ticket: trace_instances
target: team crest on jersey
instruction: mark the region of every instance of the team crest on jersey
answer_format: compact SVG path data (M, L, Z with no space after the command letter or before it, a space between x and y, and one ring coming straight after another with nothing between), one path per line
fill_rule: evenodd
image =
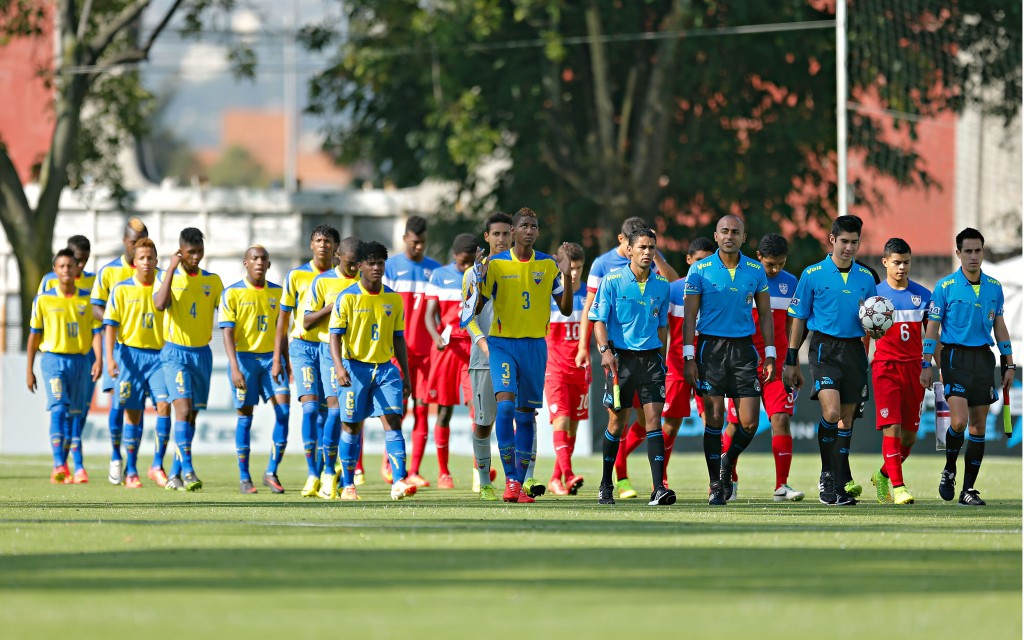
M208 297L211 294L212 288L210 285L203 285L203 289L204 295Z
M921 305L922 300L922 296L918 295L912 295L911 297L911 301L914 307L917 307Z
M383 304L382 307L384 311L386 316L390 317L392 313L393 305L389 304Z
M425 279L429 280L429 277L430 279L432 273L432 269L424 269L424 273Z
M543 278L544 274L543 272L535 271L531 271L531 275L535 283L539 285Z
M82 317L85 313L86 309L86 305L84 304L79 304L77 305L78 315Z
M788 292L788 283L781 283L779 286L779 292L783 294L787 294Z
M884 408L880 410L880 415L884 418L888 418L889 413L889 409L888 408Z
M277 298L271 297L269 300L269 305L271 310L275 310L277 302Z

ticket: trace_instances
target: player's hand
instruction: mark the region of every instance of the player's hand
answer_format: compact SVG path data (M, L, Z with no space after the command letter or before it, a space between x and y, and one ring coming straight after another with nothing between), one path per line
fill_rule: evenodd
M173 273L173 272L181 262L183 257L181 250L180 249L171 256L167 271Z
M477 274L479 283L485 280L488 268L488 262L484 261L486 254L486 250L482 248L479 248L476 253L475 264L474 268Z
M115 379L119 377L119 369L116 362L111 361L108 364L107 370L108 374L111 378L115 378Z
M610 348L601 354L601 363L603 368L611 375L617 375L617 360L611 350Z
M27 385L28 390L32 393L34 393L37 387L37 383L36 378L33 371L29 370L27 373L26 379Z
M920 377L920 382L925 389L930 389L933 387L934 379L933 367L923 368Z
M486 338L483 338L477 342L477 343L481 350L484 356L489 359L489 347Z
M1008 369L1002 373L1002 387L1005 388L1012 385L1014 377L1015 370L1010 370Z
M783 372L783 380L786 386L793 389L801 389L804 381L799 365L789 365L784 367Z
M403 402L407 401L411 395L411 385L409 381L408 377L403 377Z
M447 345L439 334L434 340L435 346L438 351L444 351Z
M686 359L684 365L684 377L688 384L695 390L699 389L699 373L698 368L694 359Z
M351 380L348 371L343 367L339 368L335 365L335 378L339 387L349 387L351 384Z
M98 382L102 375L102 367L100 361L96 360L93 364L90 372L92 382Z
M776 370L776 359L773 357L766 357L764 363L763 367L765 382L770 382L775 378Z
M571 267L571 262L569 256L569 243L563 242L560 249L562 258L558 261L557 266L560 272L565 276L569 276Z
M575 359L575 365L580 368L585 368L589 367L590 362L589 353L589 349L585 350L578 350Z
M870 330L866 331L866 335L872 339L877 340L883 337L885 333L885 330L879 329Z
M233 386L237 389L245 391L245 381L244 377L240 371L237 367L232 367L231 372L231 378Z

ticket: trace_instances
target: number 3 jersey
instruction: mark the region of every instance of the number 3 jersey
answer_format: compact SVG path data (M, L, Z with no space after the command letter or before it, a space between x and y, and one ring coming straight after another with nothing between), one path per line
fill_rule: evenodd
M902 290L892 287L884 281L877 285L877 295L888 298L893 304L895 310L894 317L894 324L876 344L874 361L891 361L920 362L922 358L922 336L925 318L931 297L931 291L919 284L910 280L907 288Z
M154 298L155 287L164 273L158 272L155 282L147 285L142 283L136 276L116 284L110 292L104 315L104 325L115 326L118 342L129 347L154 350L160 350L165 345L165 313L156 309Z
M582 384L586 384L586 369L575 366L575 359L578 348L582 316L588 288L582 286L573 296L573 313L567 317L562 315L557 303L551 298L550 309L549 330L546 340L548 352L547 369L547 378Z
M228 286L223 292L221 301L219 323L221 328L234 327L234 337L237 352L245 353L268 354L273 352L275 335L283 292L283 288L279 285L268 281L262 288L249 282L247 278Z

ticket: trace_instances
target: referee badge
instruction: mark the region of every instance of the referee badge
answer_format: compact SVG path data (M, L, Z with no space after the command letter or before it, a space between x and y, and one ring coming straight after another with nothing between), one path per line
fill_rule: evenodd
M754 299L753 293L748 293L746 297L746 304L750 306L753 302L753 298Z

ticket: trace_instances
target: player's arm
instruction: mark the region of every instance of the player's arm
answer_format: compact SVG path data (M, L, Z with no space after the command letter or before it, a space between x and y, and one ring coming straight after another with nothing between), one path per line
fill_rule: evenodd
M485 286L489 269L489 261L484 259L485 252L483 248L479 248L476 255L476 260L474 266L474 270L476 274L476 286L479 292L474 311L474 315L478 315L482 310L486 302L486 298L491 297Z
M571 269L571 262L569 258L568 247L568 243L563 243L561 252L562 258L557 264L558 269L561 274L561 286L562 288L560 293L553 293L553 297L557 304L562 315L566 317L571 316L573 311L573 283ZM556 279L555 291L557 292L558 283Z
M668 280L669 283L673 282L679 279L678 273L665 259L660 251L655 251L653 261L659 273Z
M407 349L406 341L402 332L396 332L393 337L394 343L395 356L399 363L403 381L403 398L406 399L411 395L411 389L408 366Z
M611 286L608 280L603 280L598 289L596 306L590 310L589 316L594 328L594 334L599 350L606 346L610 347L607 324L612 312L611 304L615 298L614 294L609 294L608 290ZM617 375L617 363L611 349L607 347L601 355L601 363L603 368L612 375Z
M789 333L789 342L790 346L787 352L785 362L783 373L783 380L786 386L790 388L797 389L801 388L803 383L803 377L800 369L799 354L799 346L803 339L806 320L798 317L790 316Z
M277 324L275 330L274 351L272 367L272 377L279 380L282 374L291 379L291 370L287 344L287 334L290 322L291 313L282 309L279 313Z
M597 320L593 323L595 339L599 349L609 345L609 340L606 322L602 320ZM617 362L611 349L607 347L601 355L601 363L606 372L612 375L617 375Z
M226 326L222 322L222 333L224 345L224 349L229 362L232 383L235 388L245 390L245 381L238 365L234 325Z
M1003 316L998 314L994 319L993 326L993 331L1001 357L1006 360L1002 363L1008 367L1014 365L1013 360L1010 335ZM1007 368L1002 373L1002 386L1011 385L1014 377L1014 369Z
M425 327L434 342L435 346L438 351L444 350L446 346L444 343L443 338L438 330L439 318L439 304L437 299L432 298L428 298L426 305L424 323Z
M37 383L34 371L34 364L37 351L41 342L42 336L41 332L32 331L29 335L27 347L27 366L26 381L28 390L33 393L37 387Z
M105 333L104 347L105 353L105 360L107 364L107 369L108 375L112 378L117 378L119 374L118 366L113 355L113 350L116 339L117 328L114 324L105 323L104 329Z
M179 250L171 257L169 265L165 273L159 289L154 295L154 302L155 306L158 311L164 311L169 308L172 299L171 292L171 286L178 266L181 260L181 251Z
M335 371L335 376L339 386L348 387L351 383L348 371L344 368L341 349L343 336L347 329L347 314L343 314L342 309L344 302L343 296L339 295L332 307L332 313L329 325L329 350Z
M775 347L774 324L771 308L770 295L768 291L761 291L755 295L755 302L758 312L759 327L765 348L765 359L764 368L766 381L774 380L776 358L777 356Z
M94 361L90 373L92 381L95 382L99 380L102 374L102 365L103 361L102 352L102 325L93 331L92 342L92 349L94 356Z
M318 279L315 279L307 294L309 296L307 304L307 309L304 314L302 320L303 328L308 331L321 319L330 315L333 309L333 305L326 305L324 295L322 291L318 292Z
M684 356L684 377L689 385L694 389L698 388L698 379L699 373L696 364L693 344L696 331L696 320L701 304L701 293L687 291L684 298L683 339L682 349ZM688 280L687 287L691 286Z
M580 325L580 335L577 353L575 362L577 367L584 368L589 365L589 360L590 350L589 346L592 329L591 323L589 319L589 313L593 305L597 293L588 290L584 303L582 317Z
M669 335L668 325L657 328L657 332L661 346L660 352L664 363L667 362L667 354Z
M90 296L90 300L92 304L92 314L94 319L101 323L104 321L104 311L107 298L102 282L106 271L102 268L96 275L94 285Z

